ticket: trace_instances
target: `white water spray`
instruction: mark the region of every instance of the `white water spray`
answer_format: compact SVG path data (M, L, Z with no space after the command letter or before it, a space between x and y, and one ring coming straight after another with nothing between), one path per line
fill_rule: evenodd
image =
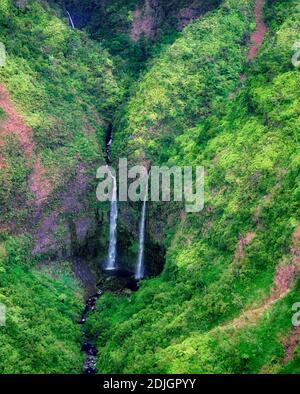
M72 18L71 13L70 15L69 11L66 11L68 16L70 25L72 28L73 29L75 29L75 25Z
M116 265L116 258L117 236L117 219L118 215L117 198L117 185L116 178L112 175L111 171L110 173L113 181L113 187L111 203L110 220L110 231L109 250L107 263L105 269L108 270L114 270L117 268Z
M147 186L144 198L142 210L142 214L139 226L139 243L138 256L135 273L135 280L139 280L143 279L144 275L144 249L145 231L146 213L148 194L148 178L147 180Z

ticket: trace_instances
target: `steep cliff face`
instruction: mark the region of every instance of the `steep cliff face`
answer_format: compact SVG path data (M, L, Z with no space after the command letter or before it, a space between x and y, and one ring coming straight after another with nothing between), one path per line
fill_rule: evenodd
M213 9L220 4L221 0L182 0L178 1L172 0L132 0L128 1L120 0L114 0L109 2L105 0L97 1L58 0L54 0L67 8L71 13L76 25L81 28L88 27L90 31L100 35L105 33L107 26L110 25L110 31L111 35L123 32L128 34L133 41L138 41L144 33L145 39L152 39L156 38L159 29L168 29L172 28L180 30L190 22L206 12Z
M48 5L46 10L40 3L33 1L18 3L7 1L1 13L0 19L1 27L0 39L6 47L7 57L7 64L0 69L0 103L2 114L0 121L1 145L1 181L5 186L1 191L1 227L14 234L26 234L32 239L32 250L34 254L56 257L70 256L75 248L79 249L88 243L89 238L94 237L99 224L94 186L96 166L104 162L103 145L106 123L118 98L118 85L113 75L113 69L107 53L97 44L90 41L86 35L72 30L55 15ZM29 39L27 33L29 25L32 31ZM14 160L17 153L19 160Z
M142 8L138 7L135 10L133 14L133 20L131 29L130 34L131 39L135 42L139 40L142 34L147 39L153 39L157 36L157 31L162 22L164 16L162 6L159 0L145 0L145 3Z
M0 304L7 307L6 326L0 328L0 373L81 373L83 362L80 347L82 336L80 328L75 322L80 316L84 293L83 284L89 291L96 279L91 276L87 255L101 254L100 226L104 226L106 207L100 213L95 194L95 177L97 166L104 163L104 136L107 125L119 100L121 91L114 75L113 61L101 45L93 41L84 33L70 29L66 21L58 18L59 13L51 8L51 2L2 0L0 4L0 41L6 52L5 63L0 65L0 228ZM82 256L84 251L85 260L71 259L73 255Z
M173 41L179 31L193 20L218 6L222 0L182 0L178 1L156 0L134 0L126 1L122 0L104 1L52 0L61 5L71 13L77 27L87 29L93 38L101 40L112 55L116 56L119 66L123 65L126 71L133 79L138 77L140 71L145 67L145 63L155 51L161 50L159 46ZM158 46L156 50L154 43Z

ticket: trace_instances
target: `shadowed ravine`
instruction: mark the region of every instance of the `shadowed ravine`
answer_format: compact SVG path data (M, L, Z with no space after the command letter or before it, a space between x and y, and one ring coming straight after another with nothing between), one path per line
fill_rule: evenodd
M136 262L134 271L134 275L125 269L117 266L117 237L118 215L118 195L117 176L114 176L109 167L112 162L110 150L113 142L113 125L109 123L106 133L105 140L106 164L112 180L112 190L109 222L109 244L107 258L103 265L103 271L108 278L114 280L120 278L127 278L122 285L123 289L130 287L134 290L138 290L138 282L144 278L145 274L144 257L147 203L148 199L148 180L142 205L141 214L139 222L138 241L138 249ZM263 42L267 29L263 17L263 8L265 4L265 0L257 0L254 9L256 28L252 34L248 49L247 60L252 61L256 56ZM87 331L83 327L84 342L80 350L85 353L86 357L83 368L83 374L95 374L98 350L93 342L89 339ZM90 313L95 312L97 300L104 294L104 290L99 289L97 293L89 297L88 299L79 324L84 325ZM72 18L69 12L67 11L70 27L75 28Z
M82 326L83 342L81 350L85 355L85 359L83 367L83 373L88 375L95 374L97 369L96 370L97 355L99 352L96 346L89 336L88 332L85 328L85 324L89 316L96 311L96 305L98 300L108 291L115 293L120 293L120 291L129 290L133 292L138 291L138 281L135 280L132 273L123 269L117 269L113 271L102 272L102 282L97 284L98 291L87 299L84 310L78 323Z
M109 241L108 256L103 267L103 271L108 277L107 279L122 278L126 281L120 285L123 289L128 288L132 290L138 290L137 282L144 277L144 246L145 232L146 208L148 189L148 184L142 207L142 212L139 227L139 247L137 260L135 270L135 274L134 279L132 273L123 269L118 269L116 262L117 254L117 223L118 215L117 192L117 180L110 171L110 173L112 180L112 192L110 214ZM83 368L83 373L91 375L96 373L96 365L98 350L91 340L88 337L87 331L83 328L84 341L80 350L85 353L86 357ZM89 297L84 308L79 324L84 326L90 313L95 312L97 300L103 295L104 291L105 290L99 289L96 294ZM112 126L110 125L108 129L105 141L106 151L106 158L107 168L109 168L110 160L110 148L112 141Z

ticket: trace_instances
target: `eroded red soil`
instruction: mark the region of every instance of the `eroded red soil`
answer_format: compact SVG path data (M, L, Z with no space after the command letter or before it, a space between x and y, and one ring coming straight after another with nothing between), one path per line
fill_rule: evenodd
M263 42L265 35L267 31L267 28L264 22L263 13L263 9L265 4L265 0L256 0L256 2L254 10L256 22L256 30L252 33L251 38L251 43L249 47L248 55L247 56L247 60L251 61L255 58Z
M1 137L12 133L16 136L22 148L29 159L32 159L33 151L33 145L31 131L29 127L25 123L22 117L18 113L15 107L10 98L9 93L4 86L0 85L0 106L6 114L6 119L1 123L0 128L0 133Z
M274 281L274 285L269 298L270 302L278 299L288 291L291 287L295 279L297 271L296 266L293 264L289 265L279 265L276 271Z
M0 124L0 146L5 144L5 136L11 134L15 135L25 155L28 162L28 166L32 171L28 183L29 191L33 193L35 205L39 206L52 191L52 186L46 175L46 172L42 165L40 160L34 153L34 148L35 148L31 129L27 126L25 121L18 111L12 100L8 91L3 85L0 85L0 107L4 110L6 117ZM3 168L5 164L5 159L1 157L0 164Z
M154 38L156 34L161 18L161 8L158 0L145 0L143 8L139 7L135 10L133 16L134 18L130 35L131 39L135 42L137 42L143 34L147 38Z
M295 351L300 341L300 326L298 327L293 328L291 332L286 340L285 345L285 351L284 362L286 363L288 362L294 357Z
M239 239L235 253L235 260L239 260L244 258L245 256L245 250L246 246L250 244L253 239L255 238L256 234L253 232L249 232L244 236Z
M284 362L286 363L292 359L295 353L297 347L300 341L300 326L293 328L290 333L286 339L284 344L285 350ZM293 263L295 268L295 275L298 270L299 272L300 264L300 225L296 230L293 235L292 245L291 250Z

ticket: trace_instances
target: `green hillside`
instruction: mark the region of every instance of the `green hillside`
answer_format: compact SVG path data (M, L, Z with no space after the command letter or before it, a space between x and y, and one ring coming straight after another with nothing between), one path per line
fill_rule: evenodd
M296 361L283 367L284 341L292 328L291 317L291 306L299 297L299 281L292 282L290 292L276 301L285 291L273 285L275 273L295 264L292 249L292 238L299 224L299 149L298 145L299 71L291 65L291 46L299 37L299 9L296 2L270 2L266 10L269 32L258 57L251 65L246 62L245 36L251 27L251 1L227 1L222 8L201 21L194 22L156 62L140 82L136 93L128 103L125 127L120 132L120 141L126 135L129 139L123 144L138 154L142 151L155 162L182 165L204 165L206 172L206 207L203 213L185 215L175 228L169 228L166 232L167 261L163 274L158 278L144 281L139 292L128 298L104 297L99 304L99 311L89 322L91 329L98 340L100 352L99 367L100 372L227 373L249 373L286 371L299 372ZM267 303L273 287L275 301L252 316L243 318L243 312L261 307ZM237 254L243 239L244 250Z
M7 373L76 373L81 373L84 356L80 352L82 333L76 323L83 309L83 290L71 270L69 253L65 251L69 247L68 222L95 210L94 191L84 197L86 201L84 212L72 212L74 204L64 192L74 180L79 162L84 169L86 177L93 181L97 164L104 161L101 145L107 121L111 118L113 109L118 101L121 90L114 77L113 64L107 52L96 42L89 39L86 33L69 29L66 23L57 17L55 12L36 1L28 1L24 9L15 6L12 0L0 0L0 41L5 44L7 55L6 67L0 67L1 105L16 106L15 113L7 115L4 107L0 131L1 139L0 194L1 218L0 231L0 302L7 306L7 327L0 327L0 373ZM42 270L37 266L40 256L31 256L34 249L41 246L41 237L46 238L50 232L55 233L55 240L48 251L47 245L42 251L46 258L52 255L63 258L62 262ZM20 123L27 125L29 144L18 131ZM45 228L43 221L51 223L51 214L58 212L57 223ZM35 201L49 189L42 207ZM30 186L30 175L35 172L35 187ZM5 91L10 91L10 98L6 98ZM63 198L66 202L61 204Z
M98 350L97 373L300 373L300 329L292 326L293 305L300 301L300 113L300 88L299 69L292 64L293 45L300 40L300 0L239 0L180 2L157 1L159 21L147 9L148 2L113 0L110 4L91 1L26 1L0 0L0 41L6 46L7 62L0 70L0 303L7 307L7 325L0 328L0 373L81 373L84 356L79 351L84 338L77 322L84 307L84 295L88 290L73 262L80 258L96 272L108 249L109 204L96 202L96 168L105 161L105 132L109 124L113 125L111 156L116 166L119 157L125 157L133 164L147 159L152 165L205 166L205 206L202 212L188 214L180 204L148 204L146 255L151 276L140 282L138 291L106 291L98 301L95 313L89 315L85 328ZM118 242L123 247L122 256L134 258L137 248L138 226L141 204L131 202L119 205ZM137 9L153 22L149 35L134 36L140 25L133 15ZM251 59L248 54L255 30L264 38ZM67 25L66 10L70 10L80 30ZM185 14L192 15L185 27L179 24ZM266 24L267 32L259 31L258 17ZM258 4L264 3L263 14L255 10ZM107 283L98 272L97 280Z

